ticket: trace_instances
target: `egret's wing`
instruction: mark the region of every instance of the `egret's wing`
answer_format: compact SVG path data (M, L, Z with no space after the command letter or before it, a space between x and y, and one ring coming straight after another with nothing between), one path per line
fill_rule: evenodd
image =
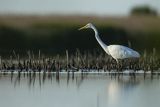
M124 46L121 46L123 51L124 51L125 56L126 58L135 57L137 58L140 57L140 54L132 49L129 48Z
M135 57L140 57L139 53L127 47L119 45L111 45L107 47L109 48L108 49L112 57L116 59L121 59Z

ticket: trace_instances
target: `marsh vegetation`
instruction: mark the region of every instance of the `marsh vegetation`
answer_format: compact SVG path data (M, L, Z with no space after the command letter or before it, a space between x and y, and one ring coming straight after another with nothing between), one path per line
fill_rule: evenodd
M108 71L115 69L123 70L126 69L140 70L151 71L159 69L160 65L159 52L160 54L160 18L157 16L142 16L114 17L107 17L85 16L61 16L55 15L57 16L0 16L0 51L1 57L0 64L1 70L20 70L20 71L29 69L39 71L43 70L46 71L51 71L67 69L72 69L76 70L83 69L88 69L86 70L94 69ZM118 44L127 46L132 48L136 50L141 53L141 58L137 60L133 61L129 59L122 61L120 67L117 68L116 62L104 52L98 44L94 36L94 33L90 30L83 32L76 30L80 27L89 22L91 22L95 24L100 33L100 36L107 45L112 44Z
M145 53L142 55L140 59L129 59L121 60L119 65L111 56L109 56L104 53L97 53L95 50L92 55L90 52L85 52L83 53L78 50L73 54L70 54L67 49L66 51L66 55L64 56L57 55L53 56L46 56L40 51L37 53L33 53L33 51L28 51L26 55L27 56L21 56L13 51L13 56L10 56L10 58L4 58L0 57L0 70L4 72L6 71L31 72L58 72L58 73L63 71L68 72L75 72L82 71L80 72L87 71L96 71L101 72L99 71L106 72L112 72L110 71L115 70L121 72L125 70L134 70L134 72L139 71L137 70L151 71L151 73L155 73L153 72L159 70L160 64L160 59L157 55L156 57L155 50L150 56Z

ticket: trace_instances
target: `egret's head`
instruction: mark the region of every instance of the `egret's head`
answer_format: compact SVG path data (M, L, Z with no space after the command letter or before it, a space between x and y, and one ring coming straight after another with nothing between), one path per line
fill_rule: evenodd
M90 28L94 25L91 23L89 23L84 26L78 29L79 30Z

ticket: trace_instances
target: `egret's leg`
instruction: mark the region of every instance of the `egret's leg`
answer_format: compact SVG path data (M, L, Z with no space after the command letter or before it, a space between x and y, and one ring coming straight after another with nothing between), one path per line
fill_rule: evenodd
M118 59L115 59L117 63L118 65L119 63Z
M117 58L116 60L118 68L117 70L119 73L120 66L120 64Z

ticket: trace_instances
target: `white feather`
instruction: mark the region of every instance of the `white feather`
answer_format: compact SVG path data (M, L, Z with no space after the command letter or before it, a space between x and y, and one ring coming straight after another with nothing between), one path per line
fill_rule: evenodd
M115 59L119 59L132 58L130 57L135 58L141 57L140 56L140 54L132 49L129 48L124 46L118 45L111 45L107 46L107 48L111 56Z

